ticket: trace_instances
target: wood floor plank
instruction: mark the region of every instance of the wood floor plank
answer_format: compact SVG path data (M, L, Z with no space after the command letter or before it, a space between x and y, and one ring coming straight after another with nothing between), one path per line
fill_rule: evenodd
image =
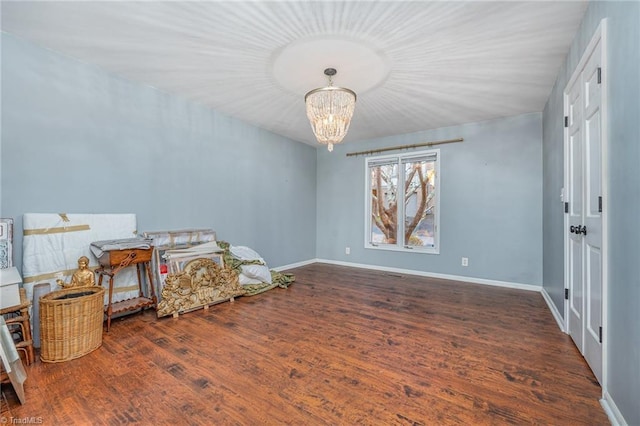
M561 332L539 293L321 264L314 264L292 270L298 280L291 286L185 314L177 318L156 318L152 311L115 320L100 349L79 359L57 364L36 363L27 367L26 404L21 406L12 392L7 392L13 418L38 417L46 424L111 425L139 424L174 425L329 424L333 425L532 424L609 424L599 402L601 389L569 337Z

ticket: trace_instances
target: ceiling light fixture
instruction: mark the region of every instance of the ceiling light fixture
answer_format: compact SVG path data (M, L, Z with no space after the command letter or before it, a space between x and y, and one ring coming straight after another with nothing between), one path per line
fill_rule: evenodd
M327 145L330 153L333 149L333 145L342 142L348 130L355 106L356 98L356 93L349 89L332 86L332 77L338 72L333 68L326 68L323 73L328 77L329 83L327 87L318 88L310 91L305 95L305 99L307 115L314 133L319 143Z

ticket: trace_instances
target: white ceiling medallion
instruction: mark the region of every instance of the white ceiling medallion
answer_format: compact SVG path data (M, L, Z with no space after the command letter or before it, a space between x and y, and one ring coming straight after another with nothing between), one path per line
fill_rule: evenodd
M273 53L271 60L271 70L274 80L279 86L297 96L301 96L308 92L310 87L316 87L318 83L318 72L328 68L334 68L339 70L339 77L335 78L334 82L337 86L348 87L360 95L376 87L385 81L389 73L390 67L387 58L379 51L364 42L346 37L328 36L324 37L315 37L297 40Z

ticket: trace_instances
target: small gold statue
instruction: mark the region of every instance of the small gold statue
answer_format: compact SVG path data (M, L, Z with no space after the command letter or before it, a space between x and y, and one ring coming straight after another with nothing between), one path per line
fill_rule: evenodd
M92 286L96 285L95 280L94 272L88 268L89 260L86 256L83 256L78 259L78 270L73 273L70 283L65 283L62 279L55 280L59 285L64 288L83 287Z

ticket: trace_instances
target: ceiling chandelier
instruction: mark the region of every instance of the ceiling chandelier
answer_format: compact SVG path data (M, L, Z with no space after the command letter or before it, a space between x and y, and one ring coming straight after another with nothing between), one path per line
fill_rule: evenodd
M327 145L330 153L333 149L333 145L341 142L347 133L354 110L356 99L356 94L352 90L339 87L332 86L332 77L338 72L333 68L326 68L323 73L328 77L329 83L327 87L318 88L310 91L305 95L305 99L307 115L314 133L319 143Z

